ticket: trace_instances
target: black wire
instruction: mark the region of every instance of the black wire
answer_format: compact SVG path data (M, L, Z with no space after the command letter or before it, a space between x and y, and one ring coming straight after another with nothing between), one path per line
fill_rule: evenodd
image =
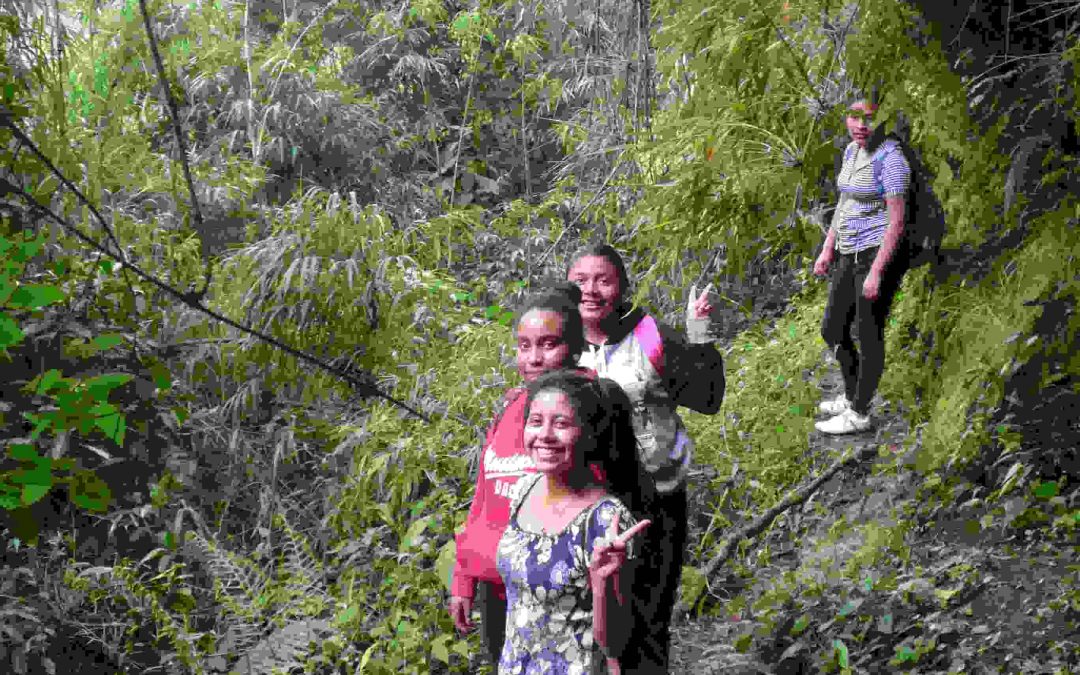
M427 422L432 421L427 416L408 405L384 393L375 386L330 365L323 360L288 345L273 337L248 326L239 323L204 306L198 294L178 290L124 259L122 249L114 253L25 192L20 190L18 194L34 208L46 214L66 230L97 251L122 263L125 269L189 306L235 329L253 336L301 360L317 367L350 383L361 393L381 398ZM15 124L6 108L0 107L0 123L11 129L15 136L29 147L32 152L49 166L63 183L86 205L108 231L108 226L97 210L89 201L41 152L34 142Z

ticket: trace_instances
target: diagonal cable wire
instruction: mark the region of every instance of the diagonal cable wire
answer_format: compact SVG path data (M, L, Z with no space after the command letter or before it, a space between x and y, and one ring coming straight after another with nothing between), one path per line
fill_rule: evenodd
M351 384L360 394L381 398L427 422L430 418L408 405L384 393L373 384L333 366L319 358L295 348L273 337L246 325L241 324L203 305L199 292L183 292L160 280L126 259L122 250L114 252L23 191L14 190L33 207L47 215L70 233L97 251L122 263L125 269L186 305L206 315L239 331L249 334L300 360L317 367ZM45 163L101 223L107 232L111 231L100 213L80 190L65 177L13 120L6 108L0 107L0 124L11 129L14 135Z

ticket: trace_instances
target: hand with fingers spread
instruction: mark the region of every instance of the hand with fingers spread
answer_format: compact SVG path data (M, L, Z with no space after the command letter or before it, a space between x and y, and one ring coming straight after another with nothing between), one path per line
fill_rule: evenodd
M709 329L711 314L715 308L710 297L714 290L712 283L709 283L699 296L696 283L691 286L687 307L686 316L687 332L691 343L698 344L709 342Z

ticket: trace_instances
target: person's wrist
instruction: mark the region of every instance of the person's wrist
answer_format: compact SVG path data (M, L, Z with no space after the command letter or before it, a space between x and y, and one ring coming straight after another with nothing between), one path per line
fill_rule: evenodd
M688 317L686 321L688 339L693 344L702 344L710 341L710 335L709 331L711 322L709 318L704 318Z

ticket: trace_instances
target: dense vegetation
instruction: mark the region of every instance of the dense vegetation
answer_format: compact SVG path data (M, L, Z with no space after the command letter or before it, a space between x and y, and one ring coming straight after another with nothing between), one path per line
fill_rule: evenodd
M720 318L729 387L721 414L686 418L699 446L690 560L682 593L691 615L678 634L680 657L721 670L1063 672L1080 657L1076 550L1080 359L1076 353L1078 271L1076 3L1012 3L1008 14L969 2L958 17L895 0L568 1L200 0L1 0L0 299L3 567L0 572L0 649L11 673L478 672L478 638L455 636L443 603L452 536L465 514L482 431L513 373L507 327L520 294L558 272L580 242L601 237L628 253L637 301L677 324L689 284L713 279L730 305ZM903 113L949 218L944 264L908 274L889 326L882 423L874 437L849 448L811 433L822 380L831 378L818 333L825 288L806 273L820 240L849 95L879 83L890 120ZM745 532L793 491L807 499ZM855 457L813 494L804 488L844 457ZM987 25L1008 27L1003 41L984 40Z

